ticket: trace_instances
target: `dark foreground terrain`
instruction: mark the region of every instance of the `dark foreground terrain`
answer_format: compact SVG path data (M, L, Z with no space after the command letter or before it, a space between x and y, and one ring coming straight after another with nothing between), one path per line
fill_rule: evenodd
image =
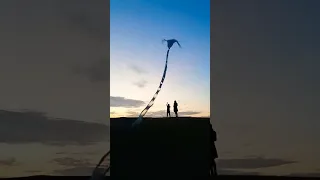
M164 176L168 175L201 176L208 174L210 166L210 152L209 127L210 123L209 118L145 118L143 122L136 128L131 128L131 124L137 118L118 118L116 119L111 119L110 128L111 156L110 154L111 169L110 173L114 176L128 175L129 176L140 176L145 175L149 176L153 175Z
M216 179L251 179L272 180L305 180L303 179L310 180L319 180L320 178L300 177L291 177L271 176L240 176L234 175L236 176L227 175L224 175L216 177ZM62 180L66 179L85 180L90 180L90 177L88 176L31 176L31 177L11 178L2 179L0 178L2 180ZM115 179L117 178L107 177L105 178L108 179ZM157 179L157 176L156 175L152 177L156 177L154 178ZM170 176L165 177L169 179L170 179ZM130 179L136 179L134 178L127 178Z

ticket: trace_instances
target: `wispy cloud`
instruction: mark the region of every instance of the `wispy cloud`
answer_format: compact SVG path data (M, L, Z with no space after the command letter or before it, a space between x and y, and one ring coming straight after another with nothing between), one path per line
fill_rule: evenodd
M217 166L218 174L225 175L260 175L260 173L258 172L247 172L234 170L226 169L221 169L218 167Z
M94 169L94 166L90 167L83 166L85 167L73 167L64 169L54 170L54 174L65 176L91 176Z
M65 157L61 158L57 158L52 160L52 162L65 167L64 169L55 170L54 173L61 175L70 176L70 175L83 176L87 176L91 175L96 165L95 163L91 163L88 159L76 159L68 157ZM107 158L108 164L110 159L108 159Z
M61 158L56 158L51 161L60 165L65 166L78 167L89 166L94 165L87 159L76 159L68 157L65 157Z
M309 173L293 173L289 174L289 176L300 177L320 177L320 173L318 172L313 172Z
M129 117L136 117L140 114L139 113L138 111L128 111L126 113L128 118Z
M132 64L128 66L130 67L129 68L136 73L140 74L144 74L148 72L144 69L138 66Z
M146 117L162 117L166 116L166 111L164 110L161 110L157 111L149 111L146 115ZM200 113L202 112L194 111L181 111L183 112L178 112L178 114L180 117L187 116L195 115ZM126 113L128 117L134 117L138 116L140 112L136 111L130 111L132 110L126 112ZM171 111L171 116L174 116L174 112Z
M0 110L0 143L7 143L11 144L20 143L40 143L59 146L63 146L72 144L81 145L85 145L108 141L109 137L109 126L108 126L102 124L85 122L81 121L62 119L49 118L44 115L46 114L39 112L18 112L6 111Z
M153 111L152 113L152 111L147 114L147 116L157 117L161 117L166 116L166 112L165 110L161 110L159 111ZM177 113L179 114L177 115L182 116L188 116L195 115L200 113L202 112L194 111L182 111ZM171 116L175 113L171 111Z
M145 102L140 100L128 99L123 97L115 96L110 96L110 107L119 107L130 108L139 107L145 104Z
M34 175L44 174L43 171L39 170L26 170L25 172L29 174L36 174Z
M61 158L56 158L51 161L61 166L62 166L66 167L63 169L55 170L54 173L61 175L68 175L66 176L74 175L72 176L76 175L77 176L82 175L86 176L91 175L92 172L95 164L91 163L88 159L76 159L68 157L65 157Z
M278 166L294 163L295 163L295 161L285 160L283 159L269 158L255 157L257 158L253 158L233 159L218 159L217 164L217 166L223 169L251 169L264 168Z
M78 74L82 75L88 78L90 81L95 82L108 82L109 84L110 78L109 71L106 70L106 68L109 68L109 61L106 59L100 59L100 60L92 62L89 66L85 65L79 67L79 66L74 68L74 72Z
M109 39L109 34L106 32L109 27L108 18L108 12L106 9L107 4L105 1L101 0L94 3L88 3L84 1L76 1L56 1L57 6L58 14L64 18L63 20L70 26L74 28L80 32L90 36L105 43ZM72 9L72 11L69 10Z
M0 161L0 166L14 166L18 165L18 164L17 160L13 157L10 158L1 160Z
M201 113L200 111L181 111L183 112L179 112L177 113L181 116L186 116L195 115Z
M134 84L134 85L140 88L144 88L146 86L147 82L146 80L141 80L132 84Z

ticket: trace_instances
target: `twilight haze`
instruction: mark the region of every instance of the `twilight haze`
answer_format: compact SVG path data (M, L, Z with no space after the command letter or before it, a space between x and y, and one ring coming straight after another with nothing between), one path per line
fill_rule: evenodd
M161 116L166 116L165 110L167 101L173 108L173 101L177 100L179 107L179 114L182 116L210 116L210 0L198 1L194 0L190 1L170 0L153 1L147 0L111 0L110 9L110 102L110 117L138 116L145 106L151 99L158 88L164 68L167 48L166 43L162 44L160 40L175 38L180 42L182 49L176 44L171 48L168 60L168 68L165 81L159 94L153 106L146 115L150 117Z
M109 13L108 1L102 0L89 1L85 0L2 0L0 4L0 52L0 162L0 177L5 177L39 175L90 175L93 167L108 149L109 143L109 101L109 53Z
M48 113L49 116L91 121L95 120L104 123L107 121L106 110L108 114L108 101L109 82L108 73L103 73L108 66L108 55L106 51L109 35L104 32L108 30L108 21L105 16L108 14L106 8L107 2L100 1L103 5L99 7L99 3L90 3L84 0L79 1L47 0L46 1L36 0L25 1L21 0L6 0L1 2L0 6L2 14L0 18L1 24L1 61L0 68L1 96L0 109L14 110L29 109Z
M211 119L218 133L217 147L220 155L219 159L228 158L229 160L221 161L218 167L223 168L228 164L233 164L231 170L240 170L246 173L266 175L287 175L320 176L320 133L319 129L320 125L319 107L320 97L319 69L320 65L320 13L319 9L320 1L312 0L301 1L297 0L213 0L211 11L212 15L211 24L212 51L211 62L211 88L212 104Z

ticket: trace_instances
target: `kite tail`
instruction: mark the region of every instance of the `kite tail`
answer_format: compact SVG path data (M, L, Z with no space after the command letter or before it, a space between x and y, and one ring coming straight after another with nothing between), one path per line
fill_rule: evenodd
M166 76L167 67L168 57L170 49L167 50L166 59L165 67L162 78L160 82L160 84L156 92L151 100L145 108L140 114L138 118L132 125L133 126L137 125L135 124L140 124L142 122L143 118L143 117L153 105L155 100L161 89L165 78Z
M100 166L102 163L106 158L106 157L110 155L110 151L108 151L100 160L96 167L95 168L93 172L90 180L103 180L106 174L110 169L110 164L109 167L107 169L102 172L99 168L100 168Z

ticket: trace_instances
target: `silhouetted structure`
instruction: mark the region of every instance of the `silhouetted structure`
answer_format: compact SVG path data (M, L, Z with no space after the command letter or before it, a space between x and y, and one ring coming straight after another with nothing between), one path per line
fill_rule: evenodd
M170 112L170 104L167 103L166 105L167 107L167 117L171 117Z
M177 118L178 116L178 104L175 99L174 104L174 111Z
M110 142L111 152L110 161L111 165L110 174L113 177L125 176L130 177L141 177L145 176L156 177L188 177L209 177L211 164L210 145L210 131L208 131L210 124L209 118L181 118L174 119L158 118L147 118L134 128L130 127L135 118L123 118L111 119L110 126Z

